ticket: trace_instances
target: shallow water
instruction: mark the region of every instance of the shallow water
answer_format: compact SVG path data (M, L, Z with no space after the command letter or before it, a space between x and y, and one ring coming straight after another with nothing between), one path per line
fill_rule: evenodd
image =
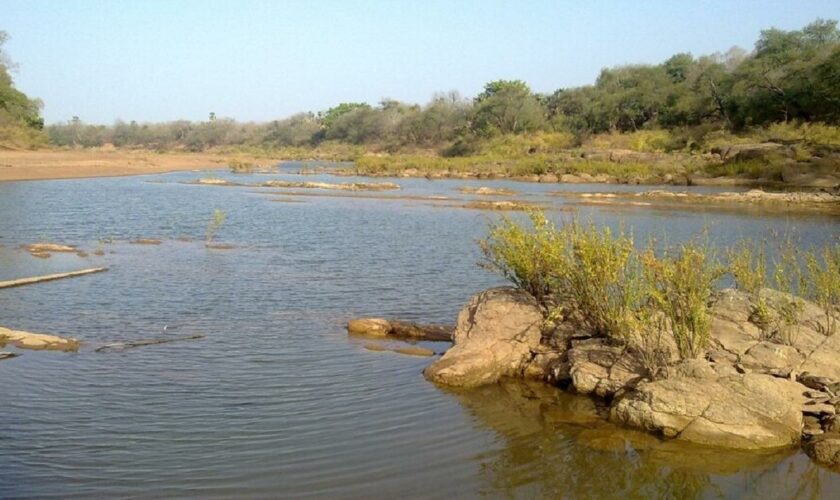
M466 392L443 391L426 382L420 372L431 360L364 350L365 339L348 338L342 324L353 316L374 315L450 324L471 294L502 281L476 267L480 256L475 244L497 213L452 207L478 198L457 193L461 185L507 187L522 193L513 198L552 205L551 217L563 219L571 207L598 222L632 229L636 238L681 241L707 228L709 241L722 247L739 238L772 239L780 233L795 233L804 245L823 243L838 235L837 219L831 216L670 210L582 206L549 191L643 190L632 186L545 185L499 181L373 179L321 176L213 174L248 184L273 178L333 182L398 182L404 189L372 196L410 195L418 199L350 198L370 194L315 191L331 196L277 195L313 191L188 185L206 173L186 172L145 177L0 183L0 280L105 264L111 269L101 274L0 291L0 326L78 337L86 344L79 353L31 352L0 364L0 497L162 497L528 497L783 497L840 495L840 475L814 465L797 449L766 455L728 453L666 443L604 424L591 400L556 393L540 385L512 383ZM84 259L70 254L35 260L18 246L43 239L80 246L92 254ZM204 334L204 339L99 353L92 349L111 341ZM237 246L232 250L206 250L201 241L215 207L228 213L216 240ZM141 237L162 238L161 246L131 245L128 240ZM447 344L423 343L441 353ZM451 200L426 200L427 196L447 196Z

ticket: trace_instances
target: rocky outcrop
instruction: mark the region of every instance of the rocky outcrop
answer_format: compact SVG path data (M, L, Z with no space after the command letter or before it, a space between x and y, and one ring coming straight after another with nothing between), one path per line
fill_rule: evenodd
M0 327L0 348L8 344L23 349L46 350L74 351L78 350L80 343L77 339L71 338L66 338L45 334L14 330L2 327Z
M835 463L834 446L840 441L840 335L826 336L823 332L824 312L814 304L805 302L795 332L784 335L772 328L760 328L752 323L752 306L748 296L732 289L719 292L711 308L712 328L710 343L702 358L680 361L674 357L676 349L670 336L665 340L666 366L654 380L638 350L593 335L579 325L573 314L549 324L537 302L524 292L509 288L497 288L475 295L459 315L452 348L423 372L429 380L444 385L466 387L494 384L505 376L541 380L580 394L596 396L609 407L609 418L615 423L691 443L745 450L781 448L803 442L810 455L828 464ZM771 309L791 297L766 289L761 293Z
M806 388L796 382L761 374L738 374L724 377L678 377L639 384L616 403L611 410L611 419L623 424L661 434L666 437L707 445L739 449L763 449L794 445L799 442L803 423L802 408L806 400L803 394Z
M542 312L534 298L521 290L506 287L491 289L474 296L459 315L454 335L454 344L441 359L429 366L424 372L427 379L434 382L451 386L472 387L496 382L502 377L520 374L532 356L532 350L537 348L541 340Z

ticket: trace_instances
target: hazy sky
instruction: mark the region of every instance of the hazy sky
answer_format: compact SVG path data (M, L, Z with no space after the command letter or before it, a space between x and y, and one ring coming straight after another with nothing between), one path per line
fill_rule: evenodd
M301 111L325 109L342 101L379 102L384 96L410 102L427 102L435 91L457 90L471 98L485 83L494 79L523 79L541 93L592 82L602 67L628 63L657 63L676 52L689 51L696 55L726 50L735 44L750 49L762 28L798 29L818 17L840 19L840 0L605 1L499 1L433 0L411 1L220 1L198 0L73 1L0 0L0 28L12 36L5 50L20 65L15 77L18 88L45 101L44 115L48 123L66 120L77 114L86 122L109 123L116 119L147 121L206 118L209 112L242 120L270 120Z

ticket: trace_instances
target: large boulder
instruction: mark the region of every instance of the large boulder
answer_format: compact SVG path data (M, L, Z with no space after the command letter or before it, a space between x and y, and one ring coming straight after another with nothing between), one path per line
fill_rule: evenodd
M807 388L797 382L762 374L738 374L717 378L710 374L699 378L683 376L639 384L634 390L618 400L611 410L611 419L628 426L658 433L664 436L700 444L737 449L763 449L789 446L799 443L803 425L802 407L806 401L804 394Z
M473 387L497 382L501 377L521 374L525 364L532 358L532 350L536 350L540 344L543 315L535 299L523 291L507 287L487 290L472 297L468 305L460 312L454 334L454 344L441 359L429 366L424 372L426 378L436 383L452 386Z

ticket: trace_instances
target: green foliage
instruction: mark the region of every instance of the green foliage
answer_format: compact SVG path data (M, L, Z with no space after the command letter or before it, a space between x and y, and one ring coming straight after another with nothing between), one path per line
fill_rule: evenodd
M727 252L729 268L738 289L747 293L750 299L752 309L750 318L751 322L758 326L761 332L762 339L770 339L770 329L774 320L765 296L762 291L767 285L767 270L765 253L762 247L757 247L744 240Z
M498 272L516 286L526 291L538 300L542 305L547 306L547 302L556 291L554 288L558 274L564 274L566 266L563 251L563 235L547 220L542 212L532 211L528 213L531 225L530 229L504 216L500 222L491 226L489 237L479 243L486 260L482 262L483 267Z
M229 167L232 173L241 173L243 174L252 173L258 169L258 165L252 162L243 161L241 160L234 159L229 161Z
M14 66L3 50L3 46L8 39L7 32L0 31L0 145L4 145L16 147L31 147L45 143L46 138L43 133L44 123L40 115L42 104L38 99L31 99L22 92L16 89L10 72Z
M574 222L567 226L568 263L565 274L561 278L563 285L576 308L583 316L585 324L595 333L619 339L629 339L631 323L630 318L639 301L640 287L633 259L633 240L621 230L616 235L607 227L600 229L591 224L584 225Z
M629 65L603 69L593 84L558 90L549 95L536 94L521 80L492 80L475 99L466 100L454 92L436 95L424 107L384 98L378 105L356 102L342 103L320 113L303 113L265 124L241 123L215 116L206 122L177 122L150 124L116 122L113 126L89 125L77 119L47 127L52 145L91 148L104 145L200 151L234 147L281 151L297 158L311 158L336 142L355 148L350 160L364 153L399 153L419 158L434 156L470 159L434 163L434 170L458 170L465 164L495 165L494 170L526 175L549 173L601 172L624 177L642 172L656 174L659 166L639 165L571 164L569 156L579 153L573 148L628 149L640 152L704 151L735 143L772 141L796 144L796 158L803 162L840 148L840 32L835 21L817 20L799 30L764 30L751 53L735 47L726 53L697 56L681 52L656 65ZM30 100L12 87L7 64L0 65L0 141L32 142L43 136L38 101ZM750 162L709 167L712 175L742 175L781 180L781 162L774 162L767 168ZM398 166L377 165L376 169L398 171ZM400 162L408 164L420 161L412 158ZM371 170L370 162L359 171Z
M801 315L804 309L803 301L796 296L807 288L806 276L803 272L799 251L788 236L782 240L779 251L779 255L774 262L773 281L776 289L783 292L783 296L778 299L775 305L777 319L776 331L778 336L777 340L786 345L794 345L798 336L798 327Z
M223 226L226 219L226 214L223 210L219 209L215 209L212 217L209 223L206 231L205 240L205 245L210 245L215 235L218 231Z
M682 359L696 358L704 352L709 342L711 323L709 308L716 282L724 274L724 269L716 260L707 246L694 243L686 243L681 246L675 255L667 254L658 258L652 250L648 250L643 257L644 268L649 285L647 289L652 304L663 313Z
M531 93L530 88L521 80L508 81L498 80L487 84L483 92L476 97L473 113L473 130L480 134L490 136L498 134L513 134L529 132L540 129L544 125L545 119L545 111L539 99Z
M808 277L805 281L806 288L805 295L816 303L822 308L824 316L822 327L824 333L829 336L834 335L837 330L838 321L840 321L840 243L835 243L818 250L808 250L804 255Z

